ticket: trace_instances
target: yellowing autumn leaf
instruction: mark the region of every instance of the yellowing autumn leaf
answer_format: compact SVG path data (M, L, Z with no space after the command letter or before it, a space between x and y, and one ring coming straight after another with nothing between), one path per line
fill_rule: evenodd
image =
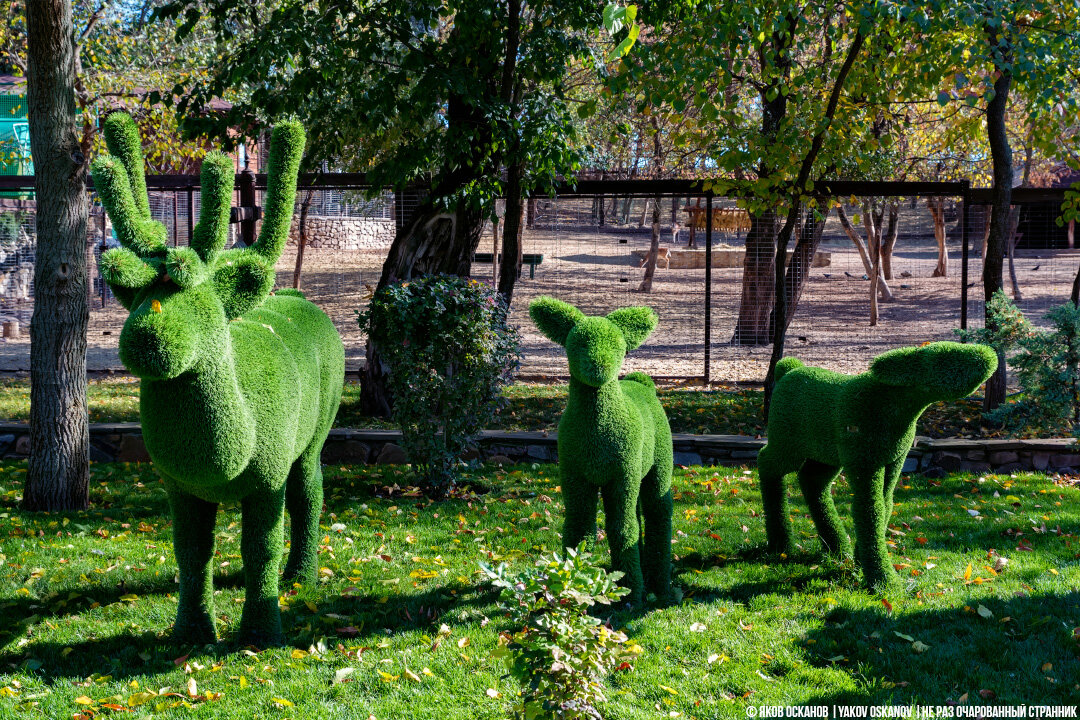
M119 600L125 602L133 602L138 599L138 595L134 594L127 594L120 597Z
M193 698L198 696L198 691L197 684L195 678L188 678L186 685L186 689L189 696Z
M301 649L293 649L290 655L292 659L302 659L308 656L309 653Z
M400 675L393 675L389 673L379 670L378 673L382 681L389 683L390 682L394 682L399 679Z
M408 679L414 682L420 682L421 678L417 674L410 670L406 668L404 671L404 676Z
M90 697L83 695L75 698L75 703L82 705L91 705L94 701Z
M278 697L271 698L271 702L281 708L293 707L294 703L290 700Z
M963 575L963 579L966 581L971 579L973 568L972 564L969 563L967 566Z
M678 695L678 692L672 688L663 685L659 685L659 687L667 692L672 695Z

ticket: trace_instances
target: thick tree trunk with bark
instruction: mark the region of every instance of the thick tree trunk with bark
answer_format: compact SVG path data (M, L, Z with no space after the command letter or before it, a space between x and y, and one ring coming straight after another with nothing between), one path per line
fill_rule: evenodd
M887 209L887 221L881 243L882 263L882 277L886 280L892 280L893 276L891 263L893 252L898 236L899 201L895 199L889 202Z
M1006 246L1013 180L1013 159L1007 132L1006 115L1012 73L1007 69L1000 73L994 84L995 95L987 105L986 112L988 138L991 151L993 172L992 204L983 264L984 299L988 304L994 293L1003 288L1003 258ZM998 370L987 382L984 398L984 410L992 410L1004 402L1006 394L1005 360L1000 352ZM986 327L991 327L993 323L991 316L986 314ZM993 43L997 37L991 37Z
M1020 207L1014 205L1010 210L1006 238L1009 276L1014 302L1020 302L1023 298L1019 285L1015 267L1015 251L1019 238L1017 231L1019 220Z
M751 226L745 241L745 253L739 315L732 342L741 345L764 345L770 343L772 339L770 328L775 293L773 287L775 276L775 246L778 229L778 217L774 211L766 210L760 214L750 216Z
M86 256L88 201L85 186L87 163L77 122L75 93L76 65L71 5L67 0L36 0L27 4L28 108L37 205L37 240L34 309L31 322L31 371L30 456L23 500L24 509L55 511L87 508L88 504L88 425L86 395L86 348L88 309Z

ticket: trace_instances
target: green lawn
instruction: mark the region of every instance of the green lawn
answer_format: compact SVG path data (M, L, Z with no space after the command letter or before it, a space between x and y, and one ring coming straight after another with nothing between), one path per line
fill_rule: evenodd
M682 433L763 435L765 429L761 419L761 391L757 389L721 388L712 390L661 390L660 398L668 414L673 431ZM518 430L555 430L566 399L566 385L534 385L516 384L506 389L507 404L501 411L493 429ZM979 399L970 398L954 403L938 403L931 407L920 420L919 433L931 437L999 437L1003 432L982 426ZM90 422L137 422L139 385L134 379L90 380L88 395ZM0 379L0 419L24 422L29 418L29 384L26 379ZM358 428L390 428L391 423L362 414L359 405L359 383L347 382L337 420L336 426Z
M516 688L489 655L505 625L477 569L481 559L521 566L559 544L560 500L554 466L521 466L475 478L486 493L433 504L410 490L403 468L329 467L318 586L282 589L289 648L261 651L229 645L174 649L166 638L176 606L175 569L164 490L150 465L95 465L90 512L52 515L21 513L17 506L25 463L0 465L0 718L118 717L129 706L133 717L175 718L506 718ZM786 560L759 556L764 531L754 473L746 470L693 468L676 472L676 578L686 597L679 606L617 613L611 619L645 650L633 669L612 675L604 718L745 718L747 705L985 702L1074 703L1080 690L1080 488L1071 480L1034 475L904 479L892 525L893 557L904 583L882 597L864 593L852 568L816 555L813 531L801 500L793 503L796 530L804 540L804 553ZM239 511L227 507L218 521L217 615L225 638L236 627L242 602ZM840 512L848 516L849 490L841 480L836 493ZM1005 570L995 576L993 551L1009 559Z

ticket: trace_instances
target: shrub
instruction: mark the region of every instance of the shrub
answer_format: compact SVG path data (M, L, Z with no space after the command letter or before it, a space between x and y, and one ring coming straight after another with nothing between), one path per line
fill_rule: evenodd
M481 562L481 567L495 586L501 588L500 608L507 612L517 631L500 635L499 646L493 655L506 661L511 673L523 686L516 712L527 720L580 720L601 718L595 704L606 700L603 691L603 675L614 669L628 669L642 649L636 644L627 645L626 634L609 628L598 619L588 615L588 609L596 604L609 605L630 592L616 583L623 573L606 571L589 563L589 554L568 547L565 557L554 554L542 557L533 568L510 577L504 564L493 569Z
M987 306L991 329L957 331L960 336L988 344L1006 356L1006 362L1014 368L1022 392L985 415L987 419L1015 432L1048 435L1067 433L1080 436L1080 310L1070 302L1052 309L1043 316L1051 324L1047 330L1035 329L1010 299L999 289Z
M518 333L507 324L508 309L502 298L488 286L477 281L450 275L434 275L385 287L375 294L367 311L359 314L359 323L377 345L389 370L388 387L394 399L392 417L403 433L403 445L418 474L431 491L444 492L452 482L462 454L491 420L502 402L501 388L509 383L519 364Z

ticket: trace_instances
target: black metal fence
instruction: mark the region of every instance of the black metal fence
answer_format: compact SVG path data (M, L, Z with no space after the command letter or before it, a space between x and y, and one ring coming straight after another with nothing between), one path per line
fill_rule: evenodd
M561 378L568 373L563 351L537 334L526 314L529 300L545 293L572 302L588 314L602 314L624 305L650 304L661 316L660 328L646 344L628 357L626 367L667 379L756 382L763 378L771 348L753 344L735 331L751 318L767 317L770 292L747 294L746 286L771 287L772 277L744 277L748 217L734 198L707 193L700 182L683 180L606 181L563 186L556 195L529 200L523 247L526 263L515 291L512 319L523 334L523 379ZM799 226L817 239L789 329L787 351L809 363L846 371L861 371L872 357L889 348L953 337L953 329L982 323L982 249L990 194L961 183L833 183L818 184L820 214ZM374 289L396 229L407 221L421 193L370 192L361 175L332 174L301 177L293 238L278 264L278 286L291 285L297 268L296 223L305 203L307 238L300 278L301 289L331 316L346 343L348 368L356 370L363 361L365 340L354 319ZM1080 258L1067 228L1056 224L1064 191L1016 189L1014 245L1006 262L1006 290L1019 290L1019 306L1035 321L1048 309L1067 300ZM0 320L17 320L26 328L33 305L32 270L34 248L32 178L0 178ZM93 206L87 249L93 295L87 364L91 370L121 370L115 347L126 313L97 278L96 259L115 240L91 190ZM198 176L148 177L152 215L165 224L171 244L187 244L199 209ZM231 243L254 235L265 176L238 174ZM485 229L472 270L474 277L493 280L499 255L496 222ZM29 345L25 334L0 340L0 370L28 369ZM872 239L879 237L883 246L876 323L871 325ZM651 289L642 289L658 201L660 242Z

